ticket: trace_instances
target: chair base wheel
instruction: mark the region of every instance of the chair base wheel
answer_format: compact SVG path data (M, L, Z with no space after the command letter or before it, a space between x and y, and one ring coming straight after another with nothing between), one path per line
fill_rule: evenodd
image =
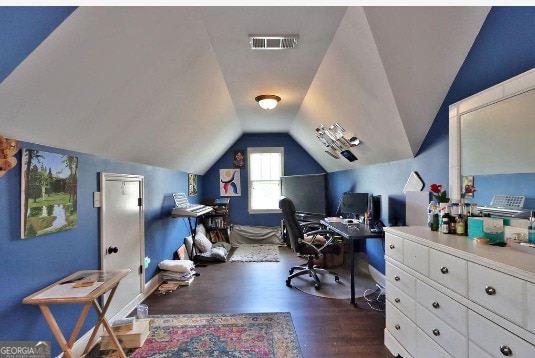
M339 284L340 280L340 279L338 275L335 275L335 282L338 282Z
M290 287L294 287L291 285L291 280L287 279L286 282L286 286L292 288Z

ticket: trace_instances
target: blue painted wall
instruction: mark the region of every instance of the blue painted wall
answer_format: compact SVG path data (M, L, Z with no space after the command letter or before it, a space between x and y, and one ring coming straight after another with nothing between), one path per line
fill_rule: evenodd
M3 176L0 180L0 256L1 271L0 284L0 341L27 340L48 340L53 342L53 357L62 352L55 340L38 307L22 304L22 299L36 291L78 270L95 269L100 268L99 217L99 209L93 207L93 192L99 191L99 174L103 172L143 175L145 186L144 197L145 223L145 254L153 260L145 273L146 282L158 272L157 263L165 259L170 259L188 233L184 219L172 219L169 214L174 204L171 194L175 192L187 192L187 173L110 159L27 143L21 143L21 148L34 149L56 153L77 156L79 160L78 199L78 226L71 230L21 240L21 168L20 164ZM64 332L71 332L81 308L79 305L65 305L51 308ZM92 309L81 332L87 332L95 322L96 315ZM189 198L191 202L198 202L202 195L202 184L199 180L199 196ZM20 163L21 150L16 157Z
M138 174L145 176L145 236L146 254L152 258L152 266L146 271L146 280L152 278L157 270L156 263L171 256L188 232L184 219L172 219L168 216L172 206L169 195L174 192L187 192L187 173L104 158L26 143L22 143L23 147L73 155L79 157L78 227L67 231L24 240L20 240L20 164L0 179L0 267L2 271L0 282L0 340L49 340L53 342L53 355L59 355L60 350L37 307L21 305L22 298L76 270L99 268L98 209L92 208L92 193L98 190L98 172ZM402 189L411 171L418 171L428 187L431 183L448 183L448 105L535 67L535 52L532 47L535 42L535 7L493 7L470 53L461 69L436 117L433 125L417 156L413 159L371 166L365 168L329 174L331 207L334 211L340 195L346 190L363 191L382 196L382 218L385 223L403 225L405 220L405 201ZM194 203L203 198L219 197L219 168L231 168L233 150L256 146L285 146L285 175L321 173L325 171L289 136L284 134L248 134L240 138L203 178L199 178L199 196L189 198ZM510 187L510 193L525 195L530 199L535 198L533 175L513 175L506 178L476 177L474 182L478 188L475 200L485 203L493 194L491 188L500 191ZM246 197L231 198L231 218L233 222L250 225L279 225L281 215L248 215ZM73 317L78 315L80 306L53 308L61 326L69 331L74 324ZM369 241L367 251L372 265L384 272L383 247L379 240ZM2 53L0 57L1 69L4 77L13 70L4 68ZM242 172L242 191L247 181ZM91 313L88 322L94 321L96 317ZM91 327L86 324L81 331L86 331Z
M533 45L535 41L535 7L493 7L449 91L424 142L415 158L330 174L329 179L331 200L335 200L345 191L367 192L382 196L382 217L385 225L405 225L405 200L403 188L411 171L417 171L425 183L426 189L433 183L441 183L448 187L448 109L449 105L535 67L535 51ZM487 206L495 194L526 195L526 207L535 203L535 174L476 176L474 180L477 190L474 201ZM368 240L366 249L371 264L384 274L384 244L378 240Z
M284 147L284 175L293 175L325 173L326 172L289 134L275 133L273 134L246 134L239 138L227 151L205 174L203 178L203 187L206 198L216 198L220 197L219 183L219 170L233 168L233 155L235 150L242 150L246 151L248 147ZM242 195L238 197L230 197L230 218L232 224L262 226L279 226L282 218L282 214L248 214L248 193L247 186L248 176L247 169L240 170L241 189Z

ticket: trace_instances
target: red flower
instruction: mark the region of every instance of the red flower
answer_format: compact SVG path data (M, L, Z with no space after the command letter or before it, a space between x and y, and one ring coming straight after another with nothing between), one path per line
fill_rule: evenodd
M433 193L438 194L442 191L442 187L444 187L440 184L432 184L430 187L430 189Z

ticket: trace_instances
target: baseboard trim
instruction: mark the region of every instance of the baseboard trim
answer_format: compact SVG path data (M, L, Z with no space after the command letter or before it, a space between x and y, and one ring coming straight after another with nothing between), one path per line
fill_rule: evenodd
M108 321L112 322L114 320L126 317L128 314L134 310L136 306L156 290L163 281L162 277L160 273L159 273L146 283L145 282L144 293L138 295L121 310L113 316L108 318ZM73 346L72 352L74 356L81 357L88 343L92 333L92 329L91 329L78 339ZM92 350L100 341L100 337L103 331L103 327L99 333L96 340L95 339L91 347ZM63 358L63 353L59 355L58 354L57 358Z

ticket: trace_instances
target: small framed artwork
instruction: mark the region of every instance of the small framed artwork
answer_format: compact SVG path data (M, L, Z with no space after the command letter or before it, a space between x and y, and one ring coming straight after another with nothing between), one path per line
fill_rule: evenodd
M473 198L474 196L475 189L474 182L474 177L472 176L463 176L462 179L462 186L461 191L463 199L464 198Z
M241 196L240 169L220 169L220 196Z
M233 156L233 167L237 169L241 169L245 168L246 162L245 151L241 149L237 150L235 150Z
M188 195L191 196L196 196L198 192L197 189L197 175L195 174L189 173L188 176Z

